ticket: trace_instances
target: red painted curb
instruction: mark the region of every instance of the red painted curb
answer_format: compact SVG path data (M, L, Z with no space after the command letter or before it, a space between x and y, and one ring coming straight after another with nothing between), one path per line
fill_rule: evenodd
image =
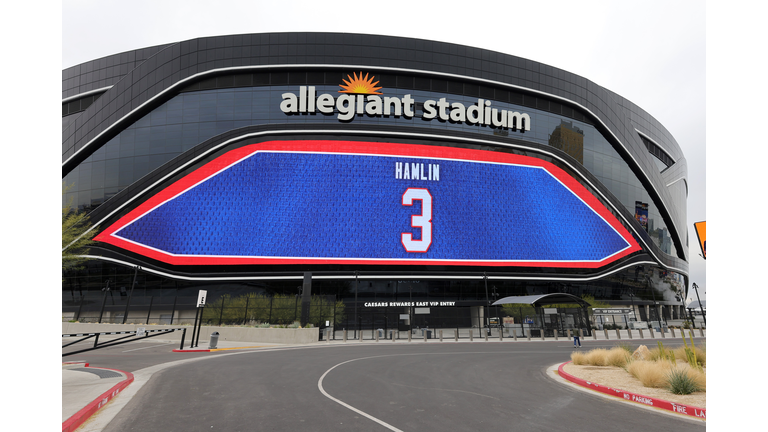
M134 379L133 373L107 368L99 368L97 369L111 370L125 374L127 378L117 384L98 398L73 415L62 424L62 432L70 432L76 429L91 416L130 384Z
M706 420L706 409L689 405L680 404L660 399L654 398L604 386L596 383L586 381L564 372L563 367L571 361L561 364L558 368L559 374L565 379L581 386L613 396L634 402L663 409L690 416Z

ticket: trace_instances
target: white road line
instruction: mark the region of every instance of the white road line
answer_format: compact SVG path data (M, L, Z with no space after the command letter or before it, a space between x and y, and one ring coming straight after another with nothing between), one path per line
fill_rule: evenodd
M379 357L385 357L383 356L371 356L373 357L368 357L349 360L336 365L327 370L320 378L318 382L318 388L323 395L335 402L367 418L383 426L392 431L403 432L403 431L358 409L351 406L342 401L331 396L323 389L322 383L326 375L335 368L344 364L359 360L374 358Z
M122 351L123 353L128 352L140 350L151 348L154 348L162 344L157 344L159 345L155 345L146 347L139 348L123 351Z

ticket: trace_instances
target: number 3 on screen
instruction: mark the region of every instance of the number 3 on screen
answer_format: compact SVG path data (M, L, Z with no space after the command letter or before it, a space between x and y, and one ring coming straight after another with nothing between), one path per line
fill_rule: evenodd
M414 200L422 200L422 213L419 215L411 215L411 226L415 228L421 228L421 240L414 240L411 233L401 233L401 240L404 247L407 252L418 252L422 253L427 252L431 244L432 238L432 197L428 190L423 188L408 188L402 196L402 205L407 206L412 206Z

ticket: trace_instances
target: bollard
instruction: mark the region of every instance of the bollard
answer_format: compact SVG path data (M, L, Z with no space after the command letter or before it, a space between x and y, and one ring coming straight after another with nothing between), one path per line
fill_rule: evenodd
M558 339L558 333L557 329L554 329L553 331L554 337L557 342Z
M443 330L440 330L439 334L440 336L440 342L443 342Z
M469 331L469 336L471 343L473 340L473 331L471 328Z
M596 331L594 331L592 332L593 336L593 340L597 340Z
M330 333L330 328L327 328L326 331L326 337L327 343L330 343L331 336Z
M666 338L664 329L662 326L660 329L661 336L662 338Z
M343 333L343 342L346 343L347 341L348 334L346 328Z
M621 340L619 339L621 339L620 331L618 328L616 329L617 339Z
M503 329L500 329L499 334L499 341L502 342L503 342Z
M606 328L604 328L604 332L606 340L609 340L609 336L608 332Z
M569 329L567 329L567 336L570 341L572 336L571 334L571 330Z
M376 340L377 344L379 342L379 338L380 336L378 330L376 333Z
M516 328L512 328L514 329L511 329L513 336L515 342L517 342L517 339Z
M359 333L359 341L362 342L363 342L363 333L362 329Z
M427 342L427 332L425 331L423 331L423 338L424 342Z
M530 341L531 341L531 330L530 328L528 329L527 340Z
M457 343L458 339L458 329L456 329L455 331L454 329L455 340Z
M630 339L634 338L632 337L631 328L628 328L627 331L629 339Z
M485 334L484 337L485 340L487 343L488 339L488 333L487 331L483 333Z
M578 331L579 331L580 339L584 339L583 329L580 328Z
M544 341L545 339L545 334L544 329L540 329L541 340Z
M677 337L675 335L675 333L674 328L670 328L671 333L673 338Z
M700 336L703 337L704 337L703 329L704 330L701 326L699 329Z
M395 332L393 331L390 333L392 342L394 343L396 339L395 338ZM399 332L398 330L398 334L399 336Z
M412 332L410 329L408 332L408 342L411 342L412 338Z
M649 329L650 336L652 339L655 338L654 332L652 326L650 326Z
M643 339L644 338L643 329L641 328L639 329L638 329L640 337L640 339Z

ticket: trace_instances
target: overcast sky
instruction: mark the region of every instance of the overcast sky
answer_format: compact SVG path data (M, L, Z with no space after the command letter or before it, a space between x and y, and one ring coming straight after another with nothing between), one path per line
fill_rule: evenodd
M62 68L123 51L206 36L247 33L298 31L322 31L379 34L420 38L469 45L535 60L582 76L629 99L652 115L668 129L680 145L688 162L688 222L691 281L698 283L703 300L706 287L705 261L701 257L692 223L706 220L706 127L705 4L700 1L512 1L459 3L402 1L375 2L289 1L159 1L69 0L62 3Z

